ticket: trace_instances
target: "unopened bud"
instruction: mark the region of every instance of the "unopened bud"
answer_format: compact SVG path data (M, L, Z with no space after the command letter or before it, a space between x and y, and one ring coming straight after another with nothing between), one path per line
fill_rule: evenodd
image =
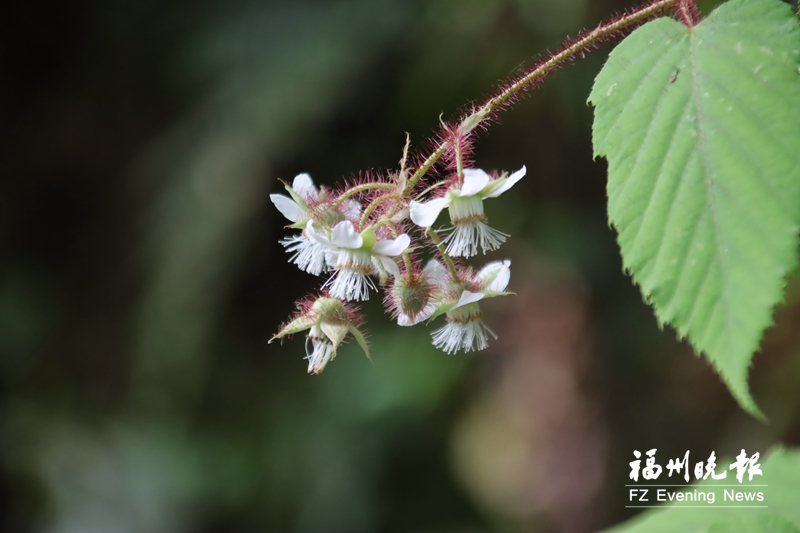
M396 280L391 292L391 297L394 305L401 315L405 315L409 318L411 323L416 323L417 319L426 309L431 301L432 293L432 285L424 274L411 272L405 274Z
M319 297L313 304L310 310L318 315L321 320L325 321L331 319L343 318L346 316L347 312L342 301L335 298L325 297Z

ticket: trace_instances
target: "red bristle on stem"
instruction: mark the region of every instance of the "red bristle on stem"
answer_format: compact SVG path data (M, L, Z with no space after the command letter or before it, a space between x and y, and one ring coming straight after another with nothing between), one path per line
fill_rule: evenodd
M694 0L679 0L678 4L675 7L677 17L688 27L693 27L697 24L699 19L697 6Z
M545 77L605 42L622 37L640 25L662 14L670 8L677 8L687 24L695 25L696 11L693 0L660 0L646 5L638 9L623 13L600 25L592 31L582 32L575 38L567 40L555 53L548 54L531 68L517 74L499 88L496 93L464 118L455 130L462 134L469 134L477 128L486 129L491 122L496 120L499 112L517 101L529 90L538 86ZM419 182L424 183L419 172L423 174L429 172L423 166L433 167L443 155L446 167L451 170L454 162L452 141L462 139L463 135L454 140L452 133L454 129L451 124L443 123L431 153L428 157L417 156L413 159L422 162L418 164L418 171L405 192L410 192Z

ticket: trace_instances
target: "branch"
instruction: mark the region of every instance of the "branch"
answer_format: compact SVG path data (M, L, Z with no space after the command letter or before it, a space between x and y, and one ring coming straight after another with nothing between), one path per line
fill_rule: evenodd
M622 16L610 22L602 24L592 31L565 45L560 51L538 64L531 70L501 88L500 92L485 102L482 106L462 120L455 130L458 136L466 136L521 93L534 86L549 74L578 57L583 57L587 51L604 41L617 36L624 31L629 30L665 12L669 9L677 7L681 17L687 25L695 25L695 10L693 0L659 0L633 12ZM441 141L412 176L405 189L404 194L408 194L427 171L453 146L453 142L446 139Z

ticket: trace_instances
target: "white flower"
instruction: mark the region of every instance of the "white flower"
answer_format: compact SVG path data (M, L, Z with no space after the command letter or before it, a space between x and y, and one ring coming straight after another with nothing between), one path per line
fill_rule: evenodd
M291 187L286 187L291 197L279 194L271 194L270 199L279 211L291 222L302 227L310 217L308 203L315 201L319 198L319 192L314 185L310 176L306 172L296 176L293 181Z
M455 257L469 257L477 254L478 246L484 252L497 249L505 240L508 235L492 228L486 224L487 218L484 213L483 200L496 197L508 190L526 174L526 167L524 167L507 177L493 180L486 172L480 169L464 169L463 184L460 189L451 187L443 197L424 202L411 201L410 206L410 216L413 222L422 227L430 227L445 207L449 207L449 213L454 230L444 240L447 244L446 252Z
M481 313L478 302L485 298L503 295L510 279L510 261L506 260L501 262L492 262L479 271L468 284L456 287L453 296L457 297L456 303L442 304L437 311L437 314L445 313L447 322L445 326L432 333L433 344L447 353L451 354L461 350L465 352L482 350L488 347L488 334L496 339L498 337L481 321Z
M326 262L337 271L328 281L325 286L330 285L330 295L349 301L356 300L367 300L369 296L369 289L377 290L374 283L368 276L374 272L382 270L395 277L400 277L400 271L393 257L400 255L410 244L409 235L403 234L392 240L377 240L373 228L369 227L359 234L355 230L352 223L348 221L341 221L332 229L330 238L314 231L307 232L310 239L324 246Z
M317 225L312 222L312 214L309 208L310 203L315 205L314 216L320 220L322 225L332 225L344 219L356 222L360 220L362 209L357 201L350 199L345 200L337 209L328 204L323 204L325 193L318 190L307 173L296 175L291 186L285 186L291 197L279 194L271 194L270 198L279 211L292 223L291 227L303 228L303 233L284 238L280 242L292 256L289 260L303 270L314 275L318 275L328 268L332 268L333 264L327 264L325 258L325 247L318 242L309 238L309 234L320 232Z

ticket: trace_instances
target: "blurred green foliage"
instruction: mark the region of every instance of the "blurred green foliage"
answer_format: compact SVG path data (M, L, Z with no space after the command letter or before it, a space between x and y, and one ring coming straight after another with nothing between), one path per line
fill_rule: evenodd
M630 4L615 0L512 0L170 1L85 0L77 3L16 3L5 20L2 93L3 177L0 181L0 492L0 523L9 531L451 530L591 531L625 519L623 486L631 448L727 452L800 441L796 384L800 374L800 296L796 280L755 363L750 385L772 424L764 427L741 413L711 369L668 331L659 331L654 317L622 270L614 235L605 222L605 163L591 159L589 89L609 47L558 74L502 118L478 143L478 165L486 169L530 169L510 197L487 207L493 225L514 235L491 259L512 258L511 299L486 306L486 321L501 337L484 353L452 357L432 349L425 327L397 329L374 300L365 304L375 366L349 345L320 377L305 375L303 339L266 344L299 299L320 283L289 265L278 241L283 220L266 199L282 179L306 171L327 185L363 170L395 167L407 132L419 151L443 112L447 118L539 53Z

